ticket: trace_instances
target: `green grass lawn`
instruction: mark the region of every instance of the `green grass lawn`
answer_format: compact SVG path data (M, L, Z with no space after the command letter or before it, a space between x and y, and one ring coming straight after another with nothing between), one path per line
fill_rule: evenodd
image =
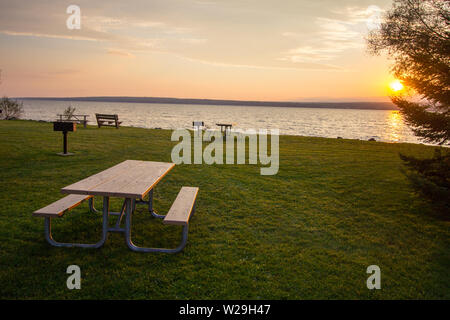
M260 176L258 165L177 165L155 188L155 209L163 215L167 211L182 186L196 186L200 188L196 214L190 221L189 241L183 252L174 255L155 253L146 254L132 252L126 246L122 234L109 234L106 244L100 249L54 248L45 241L43 218L32 217L32 212L62 197L60 188L128 159L171 162L171 148L177 143L170 141L170 131L132 128L80 128L69 136L69 150L77 154L71 157L56 156L62 147L62 133L52 132L52 124L29 121L0 121L0 299L84 299L88 298L123 299L439 299L450 299L450 224L428 203L415 195L401 171L402 164L397 153L428 156L432 154L433 147L410 144L391 144L365 141L285 136L280 136L280 169L276 176ZM83 204L54 222L54 238L59 241L96 242L101 236L101 214L89 214L87 204ZM151 217L142 205L133 216L133 235L135 244L142 246L176 246L181 236L181 227L163 225L160 220ZM79 265L82 273L81 290L68 290L66 286L66 267L73 264ZM381 268L381 290L368 290L366 286L366 268L373 263ZM118 211L122 202L112 199L112 210ZM101 208L101 198L96 202Z

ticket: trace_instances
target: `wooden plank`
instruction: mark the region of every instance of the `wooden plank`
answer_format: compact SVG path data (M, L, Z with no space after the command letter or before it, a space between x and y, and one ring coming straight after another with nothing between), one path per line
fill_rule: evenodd
M98 118L107 119L111 119L113 120L118 118L118 115L116 114L96 114L97 119Z
M61 189L61 193L76 194L89 194L89 190L93 189L95 187L113 179L114 178L119 175L127 172L127 170L131 170L138 165L140 161L130 160L126 160L112 167L91 176L75 183L67 186Z
M143 168L142 174L138 176L136 180L131 183L121 190L123 193L127 193L137 198L144 198L149 191L176 165L173 163L160 163L159 165L155 165L151 170L148 168Z
M127 170L125 174L121 174L116 176L112 179L101 184L89 190L89 194L103 196L108 195L114 197L128 197L133 198L135 195L124 194L123 190L127 187L126 186L134 182L142 173L141 168L144 165L141 163L137 163L131 170Z
M73 184L63 188L61 191L63 193L80 194L117 197L134 198L142 198L176 165L172 163L145 161L127 160L111 168Z
M70 195L58 200L47 206L33 212L33 216L50 217L59 217L63 215L63 213L77 206L82 202L92 197L93 196L79 195Z
M168 213L165 217L163 222L166 224L187 225L194 206L195 200L197 196L199 188L195 187L182 187L170 209Z
M171 163L155 162L142 161L142 162L138 164L131 170L127 170L126 174L122 174L117 176L113 179L97 186L89 190L89 194L103 196L107 195L115 197L138 198L143 198L174 166L175 164Z

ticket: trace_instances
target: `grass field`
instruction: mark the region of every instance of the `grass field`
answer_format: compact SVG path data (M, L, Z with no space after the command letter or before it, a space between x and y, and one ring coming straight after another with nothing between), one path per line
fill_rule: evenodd
M260 176L258 165L177 165L155 188L155 209L162 214L167 211L182 185L200 187L196 215L191 219L188 244L183 252L175 255L134 253L126 247L122 234L109 234L106 244L101 249L55 248L45 242L43 219L31 216L32 212L62 197L58 189L128 159L171 162L170 131L132 128L80 128L69 136L69 150L77 154L72 157L62 157L55 155L62 149L61 133L53 132L51 124L29 121L0 121L0 299L94 299L362 299L450 299L450 224L431 205L415 195L401 171L402 165L397 153L428 156L432 154L434 148L420 145L284 136L280 137L280 169L276 176ZM54 238L59 241L95 242L101 237L101 214L89 214L86 203L54 222ZM180 239L181 227L162 225L161 221L150 217L144 207L139 207L133 218L133 240L139 246L175 246ZM81 290L68 290L66 286L66 267L73 264L79 265L82 273ZM366 268L373 263L381 268L381 290L368 290L366 286ZM112 210L120 210L119 199L113 199Z

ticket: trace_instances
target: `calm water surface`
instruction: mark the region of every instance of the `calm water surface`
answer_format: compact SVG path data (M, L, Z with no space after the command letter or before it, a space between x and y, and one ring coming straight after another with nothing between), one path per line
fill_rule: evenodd
M216 123L232 123L234 128L249 129L280 129L280 134L293 135L327 137L335 138L339 136L345 138L366 140L373 137L378 141L420 143L403 121L398 111L382 110L329 109L237 106L193 105L134 103L74 102L47 100L24 100L24 119L52 121L56 119L56 114L62 113L70 105L76 108L76 114L89 114L90 124L95 124L95 113L103 113L118 114L122 125L147 128L160 128L165 129L190 128L193 121L204 121L208 128L217 128Z

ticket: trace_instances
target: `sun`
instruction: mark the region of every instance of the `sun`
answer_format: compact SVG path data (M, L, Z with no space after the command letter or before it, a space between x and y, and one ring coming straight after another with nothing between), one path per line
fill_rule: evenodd
M403 89L404 87L402 83L398 80L394 80L394 81L390 83L390 86L389 84L391 90L395 92L397 92Z

